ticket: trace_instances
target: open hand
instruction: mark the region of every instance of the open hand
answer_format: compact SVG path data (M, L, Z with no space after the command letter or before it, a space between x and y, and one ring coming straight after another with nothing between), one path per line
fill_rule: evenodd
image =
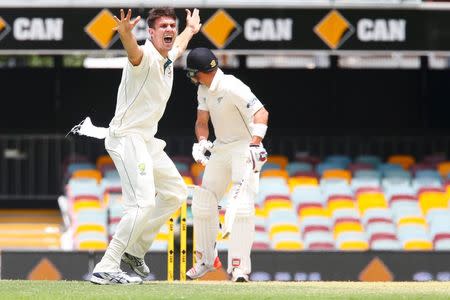
M191 11L187 9L185 10L187 15L186 18L186 27L191 29L194 35L195 34L200 30L200 29L202 25L200 22L199 10L195 8L191 15Z
M140 15L133 20L131 20L131 9L129 9L127 14L125 17L124 11L122 8L120 11L120 21L115 15L114 18L115 22L116 20L117 26L113 28L113 30L119 32L120 36L121 35L130 33L139 21L141 19Z

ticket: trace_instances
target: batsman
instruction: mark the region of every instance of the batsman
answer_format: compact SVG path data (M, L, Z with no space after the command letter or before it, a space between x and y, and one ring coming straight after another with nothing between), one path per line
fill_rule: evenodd
M187 276L192 279L198 278L213 270L216 257L215 244L219 229L219 219L218 204L226 192L231 181L232 185L229 195L225 217L225 222L222 227L223 235L229 236L228 263L227 271L234 282L248 282L251 269L250 255L254 236L254 200L258 193L259 181L259 172L267 159L267 152L261 144L267 130L268 112L247 85L232 75L226 75L218 66L218 60L211 50L204 48L194 48L187 57L187 75L194 84L198 85L198 107L195 131L198 142L193 145L192 155L196 161L206 166L201 186L194 189L192 208L197 258L197 263L187 272ZM208 140L210 118L216 136L214 143ZM206 156L208 150L212 155Z

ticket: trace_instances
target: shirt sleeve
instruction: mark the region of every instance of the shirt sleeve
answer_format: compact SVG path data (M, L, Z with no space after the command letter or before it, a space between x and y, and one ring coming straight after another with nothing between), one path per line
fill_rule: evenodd
M201 93L200 88L201 88L200 86L198 92L197 96L198 102L198 106L197 108L198 110L209 111L208 106L207 108L206 97Z
M138 74L144 71L144 70L148 70L149 67L151 63L154 58L151 57L151 53L148 51L145 50L147 49L143 46L140 46L140 47L143 51L143 56L141 61L139 65L135 66L131 64L131 63L128 58L127 61L127 68L131 70L132 73L137 74Z
M237 79L235 79L229 84L229 88L228 92L230 96L232 101L243 115L250 120L256 112L262 108L263 104L259 100L253 93L250 88L241 81Z

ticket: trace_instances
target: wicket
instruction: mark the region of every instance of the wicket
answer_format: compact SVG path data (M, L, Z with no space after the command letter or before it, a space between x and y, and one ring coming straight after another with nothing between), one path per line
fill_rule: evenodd
M167 253L167 280L172 282L175 278L174 272L175 258L175 239L174 224L179 214L180 216L180 263L179 267L180 273L179 281L186 281L187 250L187 201L184 201L182 204L180 209L169 218L168 225L169 231ZM195 244L193 244L192 259L193 264L195 264Z

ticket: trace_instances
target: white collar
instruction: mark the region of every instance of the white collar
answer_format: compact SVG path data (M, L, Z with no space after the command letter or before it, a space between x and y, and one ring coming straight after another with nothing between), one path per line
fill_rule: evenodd
M209 88L210 93L211 92L215 92L217 89L220 81L224 75L223 71L219 68L218 68L215 74L212 82Z
M145 48L150 50L155 56L156 59L161 62L162 61L166 62L167 58L164 58L161 54L155 47L152 42L148 39L147 39L144 46Z

